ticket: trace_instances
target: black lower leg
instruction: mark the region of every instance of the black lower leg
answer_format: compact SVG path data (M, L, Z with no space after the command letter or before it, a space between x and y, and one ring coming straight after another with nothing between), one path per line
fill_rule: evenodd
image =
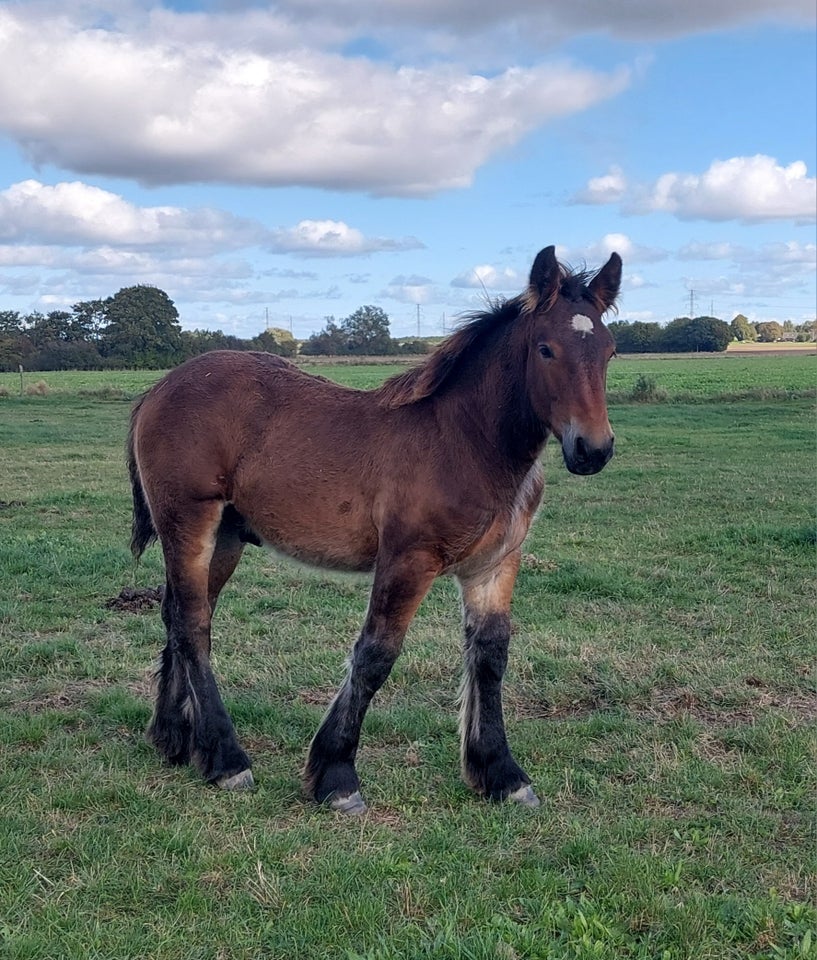
M223 704L208 662L202 664L193 652L175 640L170 640L163 651L157 676L158 687L154 714L146 735L170 764L194 763L207 781L215 781L227 778L251 767L250 759L237 742L233 725Z
M508 746L504 726L501 691L503 678L507 663L507 652L510 633L510 622L507 614L495 613L465 622L465 672L462 691L461 726L463 775L468 783L481 794L493 799L503 799L530 780L513 758Z
M350 659L349 670L346 680L338 692L311 744L304 774L304 786L307 793L320 803L334 796L345 797L359 790L359 781L355 768L355 761L362 723L371 699L386 679L396 658L396 652L368 641L364 634L357 642Z

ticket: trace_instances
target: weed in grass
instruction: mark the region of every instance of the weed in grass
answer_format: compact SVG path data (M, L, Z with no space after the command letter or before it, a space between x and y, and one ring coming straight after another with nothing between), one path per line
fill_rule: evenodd
M641 373L638 377L628 397L631 401L641 403L651 403L665 401L668 397L667 391L659 387L656 379Z

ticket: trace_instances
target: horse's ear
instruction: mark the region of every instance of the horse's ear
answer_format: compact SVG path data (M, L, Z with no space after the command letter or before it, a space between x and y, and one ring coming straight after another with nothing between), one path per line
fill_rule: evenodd
M617 253L613 252L608 261L598 272L588 285L589 294L602 314L615 304L620 288L622 273L622 259Z
M531 270L529 282L529 297L536 305L552 302L557 294L561 277L561 271L555 255L555 246L551 245L538 252Z

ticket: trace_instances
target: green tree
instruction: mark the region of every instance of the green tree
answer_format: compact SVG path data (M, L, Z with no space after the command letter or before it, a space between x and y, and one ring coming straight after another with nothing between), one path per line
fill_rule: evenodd
M72 315L65 311L53 311L45 315L37 312L26 317L27 333L35 348L41 349L54 342L68 342L73 339L71 327Z
M684 317L674 319L663 330L661 349L671 352L723 352L733 337L728 324L718 318L708 317L699 317L693 318Z
M182 333L178 319L178 313L172 301L165 292L156 287L147 285L138 285L121 289L112 297L105 301L105 310L108 323L102 334L101 341L104 354L116 366L158 369L174 365L183 358Z
M768 343L779 341L783 335L783 327L776 321L757 323L757 332L759 342Z
M339 355L347 352L346 341L343 330L333 316L325 317L326 321L325 327L317 333L311 335L303 344L300 352L305 355Z
M107 322L106 301L101 299L86 301L81 301L74 304L71 309L72 317L72 335L74 339L92 343L97 343L101 338L102 331Z
M616 341L616 350L621 353L639 353L654 352L659 350L662 333L659 323L638 321L631 323L624 321L614 321L609 324L609 328Z
M30 340L23 329L24 323L23 317L16 311L0 311L0 370L9 371L16 371L20 363L27 365L27 359L33 348Z
M753 342L757 340L757 332L755 328L743 314L738 314L733 319L730 325L730 329L733 339L742 342Z
M813 320L811 321L807 321L797 327L797 342L811 342L817 340L817 321Z
M361 307L343 321L341 326L347 342L347 350L350 354L359 355L386 355L393 352L393 346L390 334L388 316L381 308L370 305Z
M269 327L250 342L253 349L259 350L287 357L295 356L297 352L297 344L291 332L283 328Z

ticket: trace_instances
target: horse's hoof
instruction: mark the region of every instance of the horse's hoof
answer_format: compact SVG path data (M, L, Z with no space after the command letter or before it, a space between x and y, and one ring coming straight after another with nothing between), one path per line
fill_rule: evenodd
M223 777L216 781L218 786L227 791L248 791L253 789L255 785L253 776L250 769L245 769L237 774L227 777Z
M529 784L524 784L519 788L507 796L508 800L530 808L536 808L540 806L540 801Z
M367 809L366 804L358 790L353 793L344 797L335 797L329 802L332 809L345 815L354 816L363 814Z

